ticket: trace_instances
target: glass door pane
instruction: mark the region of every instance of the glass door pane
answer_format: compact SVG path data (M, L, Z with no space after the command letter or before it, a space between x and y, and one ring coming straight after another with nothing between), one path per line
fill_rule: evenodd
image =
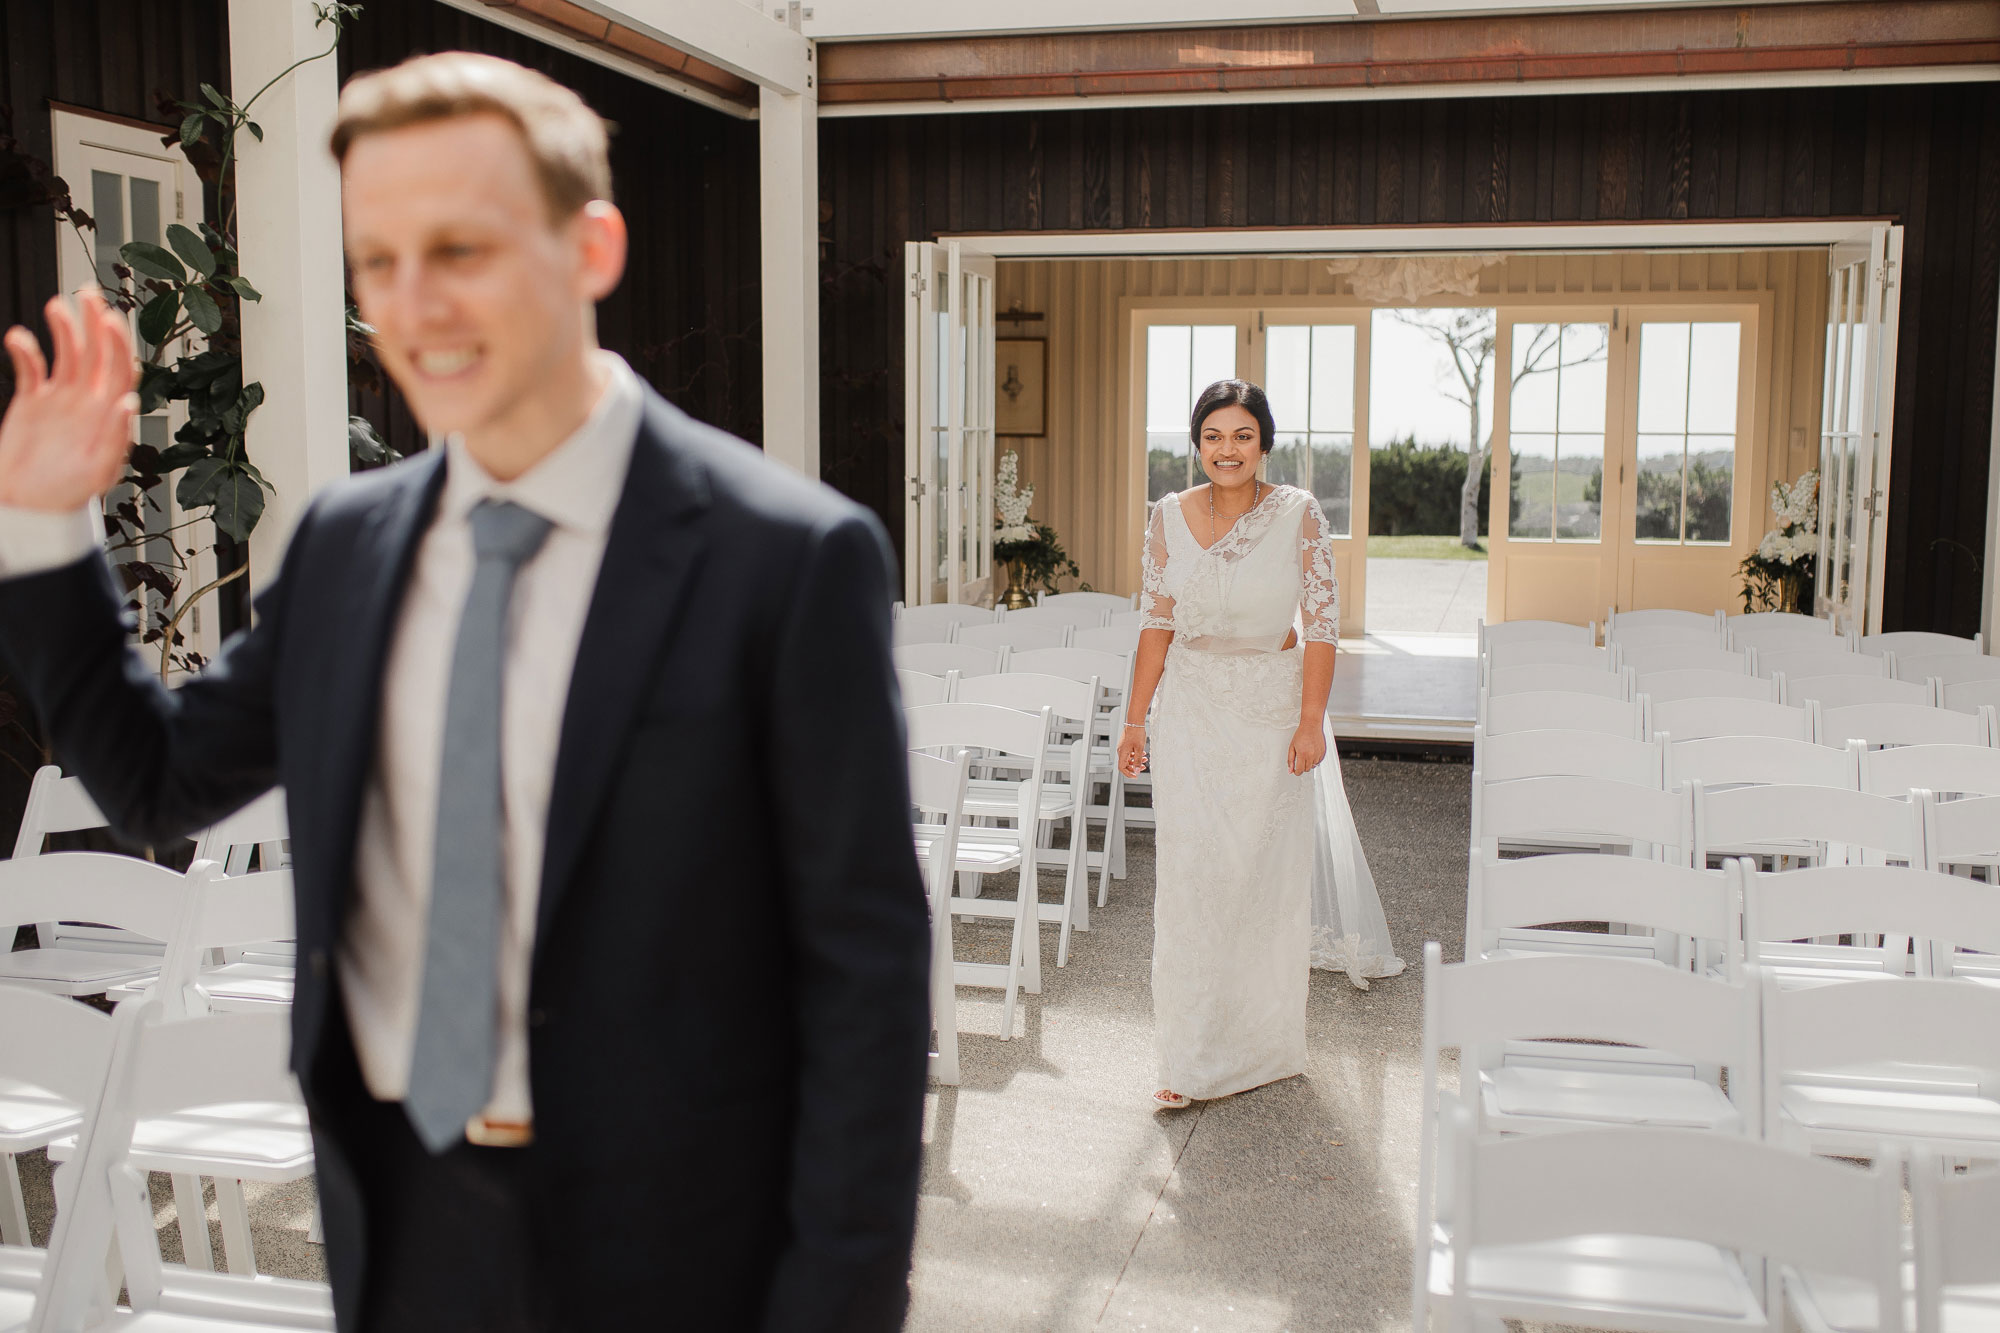
M1190 439L1190 418L1197 395L1215 381L1236 377L1237 324L1161 324L1146 327L1145 396L1145 426L1148 466L1148 503L1194 484L1198 479Z
M1645 321L1640 324L1637 399L1637 501L1634 518L1634 540L1688 545L1729 543L1732 528L1741 325L1738 321Z
M1297 486L1316 495L1334 538L1350 537L1353 529L1356 327L1350 324L1270 325L1265 332L1265 385L1276 427L1275 443L1265 473L1272 482Z
M1511 465L1508 539L1598 542L1602 535L1604 452L1610 324L1602 322L1520 322L1513 325L1510 410Z

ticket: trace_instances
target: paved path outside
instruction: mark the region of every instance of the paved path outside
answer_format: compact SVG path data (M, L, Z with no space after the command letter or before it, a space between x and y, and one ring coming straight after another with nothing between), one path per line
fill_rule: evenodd
M1367 562L1365 624L1370 634L1403 632L1473 634L1486 611L1488 566L1485 560L1455 560L1378 558Z

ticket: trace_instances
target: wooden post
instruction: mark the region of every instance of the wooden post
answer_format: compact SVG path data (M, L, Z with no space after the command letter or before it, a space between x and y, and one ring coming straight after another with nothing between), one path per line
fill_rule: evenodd
M760 88L761 237L762 261L763 445L766 453L816 481L820 475L817 100L808 77L806 92L793 94Z

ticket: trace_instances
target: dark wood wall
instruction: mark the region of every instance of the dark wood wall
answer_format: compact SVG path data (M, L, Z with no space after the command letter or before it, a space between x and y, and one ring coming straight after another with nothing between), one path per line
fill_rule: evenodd
M728 116L432 0L365 0L364 14L350 28L341 53L341 75L391 65L411 55L444 50L471 50L494 54L534 67L576 91L615 127L612 143L613 190L630 226L631 248L626 278L599 310L599 337L672 401L695 416L758 443L762 437L757 125ZM424 447L422 437L394 395L355 391L354 410L370 417L404 453Z
M1968 634L1978 629L2000 249L2000 83L1875 88L1565 96L842 119L822 122L820 175L830 246L823 311L823 475L901 529L902 414L902 243L957 232L1887 216L1906 226L1886 608L1888 625Z

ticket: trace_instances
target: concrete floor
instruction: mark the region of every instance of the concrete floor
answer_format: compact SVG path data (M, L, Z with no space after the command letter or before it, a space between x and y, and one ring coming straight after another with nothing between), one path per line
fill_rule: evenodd
M1054 929L1044 929L1045 990L1017 1010L1015 1041L997 1040L1000 1006L984 992L960 990L962 1084L927 1096L926 1157L909 1329L921 1333L1118 1329L1243 1333L1408 1329L1408 1245L1415 1189L1423 940L1440 939L1448 960L1461 956L1469 770L1462 765L1349 759L1346 784L1406 973L1358 992L1343 977L1314 972L1309 1002L1308 1075L1181 1112L1153 1112L1148 1099L1155 1085L1150 1012L1152 841L1149 830L1128 838L1130 872L1057 970ZM323 1281L321 1249L305 1240L311 1212L311 1183L248 1189L260 1271ZM45 1245L53 1211L46 1158L37 1152L20 1159L36 1242ZM181 1253L168 1182L154 1179L155 1218L167 1259ZM995 925L960 926L960 956L1004 948ZM211 1246L221 1256L220 1224L210 1203ZM1060 887L1056 875L1043 874L1044 897Z
M1367 561L1365 623L1371 633L1415 632L1472 635L1486 612L1488 565L1485 560L1375 558Z

